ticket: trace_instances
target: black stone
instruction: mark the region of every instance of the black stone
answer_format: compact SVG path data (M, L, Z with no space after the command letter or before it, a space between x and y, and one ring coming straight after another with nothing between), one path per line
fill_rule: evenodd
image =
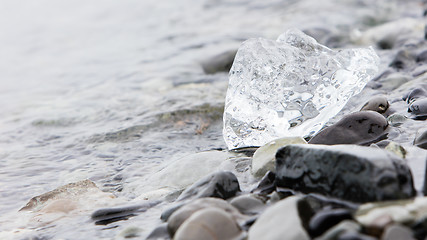
M309 226L310 220L314 215L315 213L311 206L306 200L305 198L301 198L298 202L297 205L298 213L301 223L301 224L307 232L309 230Z
M387 119L378 112L370 111L361 111L344 116L340 121L326 128L313 137L309 142L311 144L324 144L328 145L341 144L351 144L368 145L379 141L385 139L387 135L384 132L388 125Z
M305 193L318 193L323 195L360 203L367 202L402 199L406 199L415 196L415 191L413 185L412 175L404 160L387 151L380 149L351 145L325 146L327 145L313 145L288 145L278 151L276 155L276 185L279 187L290 188Z
M235 196L240 190L239 182L236 176L232 172L224 171L220 171L207 176L199 180L195 183L189 187L178 197L178 201L200 198L207 197L214 197L223 199L227 199Z
M209 74L213 74L219 72L229 72L234 60L237 50L230 50L217 55L205 60L201 63L203 69L205 73Z
M414 237L419 240L425 240L427 237L427 218L424 218L417 221L411 225L411 229L412 229L414 233Z
M135 216L140 212L144 212L149 208L157 204L157 202L155 203L150 203L138 205L126 206L122 207L106 208L99 209L92 213L91 217L95 222L96 225L106 225L113 222L130 219L128 218Z
M365 111L369 110L374 111L380 113L385 113L389 107L389 102L388 102L386 97L380 96L378 96L371 99L367 102L364 105L361 109L360 111Z
M350 210L346 209L327 209L316 213L311 219L309 225L309 233L311 237L315 237L319 236L325 232L329 229L337 224L343 220L349 219L353 219L352 217L352 213Z
M276 190L275 179L276 176L274 172L268 171L261 180L258 184L256 188L251 191L253 193L265 195L267 195L271 193Z

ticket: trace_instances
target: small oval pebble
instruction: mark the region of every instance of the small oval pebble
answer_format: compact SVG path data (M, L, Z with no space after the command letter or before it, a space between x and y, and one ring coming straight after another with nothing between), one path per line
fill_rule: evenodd
M237 237L242 233L240 228L232 217L232 215L224 211L217 208L205 208L207 209L200 210L195 213L182 224L179 228L174 237L175 240L199 240L203 239L206 240L233 239Z
M360 111L364 111L368 110L375 111L379 113L383 113L386 112L389 107L389 102L388 102L386 97L382 96L378 96L371 99L367 102L364 105L361 109Z
M421 86L423 87L419 87L412 90L408 93L401 99L405 100L408 103L410 103L419 98L426 97L427 97L427 86Z
M309 142L311 144L324 144L328 145L341 144L360 144L364 145L381 140L381 138L384 134L384 132L388 125L387 119L378 112L370 111L361 111L344 116L341 120L327 128L326 128L313 137Z
M265 206L265 204L260 200L250 195L243 195L235 198L230 201L230 204L238 209L241 213L246 214L256 214L260 212Z
M416 100L411 103L408 108L408 112L410 112L414 115L416 116L412 117L417 120L423 120L427 119L427 98L422 99Z

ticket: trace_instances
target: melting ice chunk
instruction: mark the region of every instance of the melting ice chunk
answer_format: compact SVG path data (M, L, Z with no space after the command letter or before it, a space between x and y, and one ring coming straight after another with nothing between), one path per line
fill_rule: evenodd
M338 113L352 96L359 93L378 70L379 58L372 48L362 49L354 49L332 50L316 42L316 40L295 29L290 29L275 41L264 39L250 39L244 42L238 51L229 75L229 82L223 119L224 123L223 133L225 141L229 149L248 146L259 146L279 137L292 136L310 136L318 132L327 121Z

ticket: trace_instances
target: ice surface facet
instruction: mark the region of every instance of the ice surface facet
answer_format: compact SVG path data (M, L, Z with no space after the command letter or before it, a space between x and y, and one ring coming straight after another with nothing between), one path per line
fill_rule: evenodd
M229 74L229 84L225 103L223 136L229 149L248 146L259 146L280 137L291 136L310 136L318 132L327 121L338 113L352 96L359 93L378 70L379 58L372 48L332 50L320 44L313 38L296 29L290 29L275 41L264 39L249 39L242 44L238 51Z

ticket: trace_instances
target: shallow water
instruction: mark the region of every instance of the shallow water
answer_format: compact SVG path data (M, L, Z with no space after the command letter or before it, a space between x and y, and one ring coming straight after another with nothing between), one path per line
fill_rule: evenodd
M250 37L274 38L291 26L314 32L329 29L329 34L319 34L319 40L331 46L350 46L350 34L379 23L404 16L418 16L422 13L417 1L332 1L313 1L243 0L121 1L25 1L18 2L1 0L0 17L0 51L3 56L0 61L0 129L0 229L7 238L21 238L27 236L41 236L70 239L91 238L112 238L127 226L143 227L142 237L158 224L161 207L151 209L146 213L112 226L95 226L87 213L70 217L40 227L28 224L29 219L16 212L31 198L68 183L88 179L94 181L101 190L114 194L118 198L104 205L126 204L139 196L133 186L152 184L148 177L173 160L192 153L225 147L222 137L222 113L228 78L228 73L204 74L200 62L217 54L236 49L242 41ZM87 207L95 210L102 205L86 201Z

